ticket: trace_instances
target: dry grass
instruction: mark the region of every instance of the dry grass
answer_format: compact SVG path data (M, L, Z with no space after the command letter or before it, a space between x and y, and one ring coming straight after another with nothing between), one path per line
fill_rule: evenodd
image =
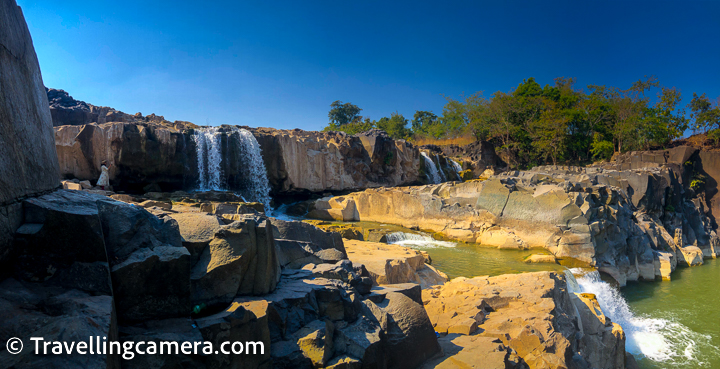
M464 136L462 137L442 139L437 139L430 137L419 137L414 139L413 142L414 144L419 146L424 145L431 145L444 146L451 145L464 146L477 141L473 136Z

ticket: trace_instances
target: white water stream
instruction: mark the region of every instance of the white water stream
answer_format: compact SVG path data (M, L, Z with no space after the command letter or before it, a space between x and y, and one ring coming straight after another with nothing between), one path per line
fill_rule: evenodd
M401 232L395 232L386 235L388 245L389 244L395 244L405 246L410 246L430 248L439 247L455 247L457 243L437 240L428 235L417 234Z
M426 152L421 152L421 154L425 160L425 170L428 177L432 182L432 183L437 184L442 182L438 169L435 163Z
M241 154L240 160L243 176L247 181L248 185L243 190L241 196L246 199L263 203L266 209L270 210L270 187L259 144L253 134L245 129L234 127L221 132L219 127L205 127L196 129L193 138L196 145L197 161L197 170L199 175L197 191L217 191L236 190L228 188L226 173L223 173L222 166L224 160L221 147L222 136L226 134L228 145L232 144L237 145L238 150Z
M571 269L568 274L568 287L570 292L578 292L591 293L595 295L604 313L614 322L621 325L626 335L626 350L639 358L643 356L654 362L675 366L696 367L705 365L697 357L697 345L705 346L710 345L711 336L697 333L672 319L634 315L624 298L617 289L606 282L601 280L599 272L593 271L580 276L575 279L571 275L582 273L582 269Z

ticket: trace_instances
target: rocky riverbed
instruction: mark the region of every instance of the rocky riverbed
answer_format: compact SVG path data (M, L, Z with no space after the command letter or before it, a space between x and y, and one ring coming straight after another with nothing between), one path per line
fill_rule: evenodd
M629 153L593 167L539 167L529 171L506 171L490 146L480 143L463 148L418 147L375 130L357 135L229 126L201 127L183 121L167 122L162 116L127 113L78 101L64 91L45 88L25 19L13 0L0 0L0 193L0 342L16 336L26 341L21 352L0 351L0 367L7 368L467 368L634 368L636 359L626 352L627 336L637 333L617 311L603 311L606 286L597 271L613 278L617 286L639 280L672 280L678 267L699 265L720 253L714 215L718 213L717 185L720 175L717 155L685 146L659 152ZM392 225L405 227L435 242L470 242L503 249L528 250L527 265L549 265L548 270L531 273L449 278L433 261L432 253L399 244ZM252 343L253 352L234 354L211 352L127 356L117 353L39 355L29 337L69 344L95 337L124 344L169 342L179 345L219 347L225 341ZM575 278L555 263L572 259L591 269L602 289ZM290 213L315 220L287 219L271 209L285 199L302 199L287 208ZM94 187L103 159L111 163L109 188ZM380 228L340 225L338 222L380 222ZM460 182L473 172L484 178Z

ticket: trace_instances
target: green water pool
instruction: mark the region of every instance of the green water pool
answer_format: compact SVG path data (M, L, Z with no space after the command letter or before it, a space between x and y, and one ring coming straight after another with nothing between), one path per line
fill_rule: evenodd
M637 361L641 368L720 368L720 294L716 289L720 281L720 260L705 260L704 265L690 268L678 268L672 275L672 282L632 283L621 289L621 293L634 314L645 319L656 320L661 324L656 328L662 339L654 344L667 348L665 361L654 361L644 357Z
M627 286L619 289L606 282L594 271L595 279L589 274L577 279L585 291L596 294L605 313L624 328L627 338L626 349L635 356L641 368L720 368L720 295L715 288L720 282L720 260L705 260L705 265L691 268L679 267L672 275L672 281L654 282L629 282ZM436 240L432 236L400 227L368 222L353 223L365 229L381 229L401 235L399 240L388 241L428 252L432 260L432 265L452 278L543 271L564 271L569 268L580 267L581 263L571 259L561 260L560 264L528 264L523 261L532 253L548 254L545 249L509 250L475 244L451 242Z

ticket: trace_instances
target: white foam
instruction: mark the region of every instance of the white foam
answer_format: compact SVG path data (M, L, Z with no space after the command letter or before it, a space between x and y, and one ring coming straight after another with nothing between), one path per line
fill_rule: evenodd
M410 247L428 248L445 247L454 247L458 244L452 242L435 240L435 239L428 235L402 232L395 232L386 235L388 245L389 244L393 244Z
M701 345L712 351L719 351L711 343L712 337L695 332L682 324L676 322L670 317L658 317L636 316L618 290L606 282L602 281L597 271L593 271L577 277L577 287L570 281L568 287L571 292L594 293L604 313L614 322L621 325L626 335L626 350L634 355L644 357L655 362L676 366L702 366L703 364L697 353L697 346ZM585 272L579 269L571 269L572 274ZM574 288L579 288L576 292Z
M426 174L427 174L432 183L437 184L442 182L438 169L434 161L429 156L426 152L421 152L421 155L424 157L425 161Z
M461 166L457 161L450 159L450 161L453 167L458 174L459 177L461 170L462 172L462 168Z
M199 191L223 190L221 176L222 178L221 165L222 158L221 151L221 134L218 127L203 127L195 129L193 139L196 145L198 172L199 177L198 186Z

